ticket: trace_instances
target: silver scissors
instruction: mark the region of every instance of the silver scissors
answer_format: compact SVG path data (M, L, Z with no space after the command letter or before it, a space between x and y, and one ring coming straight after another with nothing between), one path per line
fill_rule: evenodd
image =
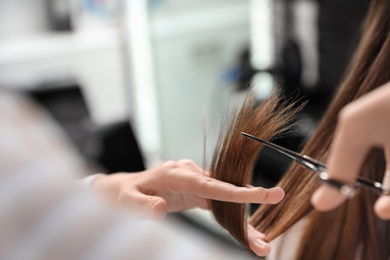
M317 178L320 182L328 185L336 189L341 193L348 198L352 198L357 194L359 187L365 188L379 195L390 195L390 190L383 188L381 183L366 179L358 177L354 183L350 182L341 182L330 178L327 172L325 164L306 155L302 155L298 153L283 147L267 141L258 138L247 133L241 132L241 136L242 135L256 141L261 143L266 146L275 150L291 158L300 164L313 171L317 173Z

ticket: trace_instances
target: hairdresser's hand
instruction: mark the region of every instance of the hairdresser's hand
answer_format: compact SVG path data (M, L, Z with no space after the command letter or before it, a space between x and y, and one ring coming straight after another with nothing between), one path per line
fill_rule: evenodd
M242 203L277 203L284 197L284 191L280 188L269 189L250 187L239 187L208 177L208 173L192 161L188 160L182 160L177 162L169 161L156 168L142 172L130 174L124 173L120 173L98 177L93 184L93 188L106 199L110 202L138 212L147 217L154 219L161 219L165 217L167 213L197 207L204 209L208 209L208 199Z
M369 93L346 106L341 112L339 116L339 121L330 151L328 162L328 172L331 178L342 181L348 182L352 182L356 179L365 157L370 149L375 146L384 147L387 164L387 173L390 169L390 93L390 82L383 86ZM312 203L315 208L322 211L327 211L333 209L345 201L345 197L333 189L323 184L314 194L312 198ZM375 204L375 211L380 218L390 219L390 197L386 197L382 196ZM383 182L385 187L390 188L390 173L385 174Z

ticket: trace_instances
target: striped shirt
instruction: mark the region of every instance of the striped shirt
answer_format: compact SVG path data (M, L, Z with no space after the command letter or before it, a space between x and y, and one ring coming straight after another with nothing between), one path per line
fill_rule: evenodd
M75 184L74 180L81 179L89 168L66 139L60 128L54 124L50 117L35 105L20 96L0 91L0 260L76 260L157 259L162 260L187 259L252 259L248 254L243 255L241 251L231 251L217 250L217 244L205 240L203 236L180 227L170 221L158 222L135 219L130 213L124 213L103 204L90 192Z

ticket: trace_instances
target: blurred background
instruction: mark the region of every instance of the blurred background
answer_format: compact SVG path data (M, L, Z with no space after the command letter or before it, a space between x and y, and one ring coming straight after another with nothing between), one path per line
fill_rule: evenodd
M109 0L0 0L0 89L25 96L37 103L50 118L50 124L56 125L71 149L68 151L88 165L85 175L98 171L109 172L127 171L132 172L155 166L166 160L191 159L201 165L207 165L221 125L228 112L235 108L248 90L253 90L261 103L278 87L289 97L300 98L308 103L302 112L292 134L274 141L297 152L313 132L344 71L359 35L362 20L369 4L367 0ZM260 155L254 175L255 185L272 186L278 181L291 162L286 158L265 149ZM219 234L208 215L194 211L184 215L188 221Z

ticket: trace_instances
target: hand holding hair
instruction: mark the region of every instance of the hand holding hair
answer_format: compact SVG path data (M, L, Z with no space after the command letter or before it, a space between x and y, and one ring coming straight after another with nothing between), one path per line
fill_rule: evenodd
M105 175L97 178L93 185L94 190L103 195L105 199L112 203L135 211L146 217L158 220L164 218L168 212L173 212L198 207L204 209L209 209L208 199L240 203L269 203L273 204L279 202L285 194L281 188L266 189L259 187L238 187L232 184L220 181L209 177L209 173L190 160L181 160L176 162L172 161L168 161L158 167L143 172L130 174L126 173L119 173L111 175Z
M158 167L138 173L121 173L99 176L92 184L94 190L110 203L135 211L143 216L157 220L164 218L168 212L173 212L198 207L204 209L209 209L208 199L228 202L241 203L254 203L275 204L284 198L284 191L280 188L265 189L261 187L240 187L209 177L209 173L190 160L181 160L176 162L172 161L168 161ZM265 241L265 236L250 226L247 227L250 247L259 255L267 255L271 249Z
M341 110L335 136L332 143L328 161L328 169L330 177L342 181L349 182L353 181L357 177L366 155L371 148L378 146L385 148L385 158L387 162L386 173L383 182L384 186L390 188L390 101L390 81L381 87L367 94L346 106ZM341 194L331 188L322 185L314 194L311 201L315 208L322 211L327 211L333 209L341 204L345 199ZM376 203L374 208L377 215L382 218L386 219L390 219L390 197L386 196L382 196Z

